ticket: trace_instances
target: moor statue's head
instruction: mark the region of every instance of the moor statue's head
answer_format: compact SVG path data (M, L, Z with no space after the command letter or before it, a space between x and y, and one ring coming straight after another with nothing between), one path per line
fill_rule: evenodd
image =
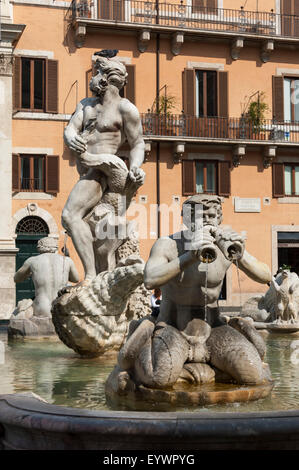
M196 229L195 228L195 223L198 218L202 217L203 225L212 225L216 226L220 225L223 219L222 212L222 203L223 199L221 197L214 195L201 194L197 194L187 199L183 204L183 212L182 210L183 220L184 224L192 230ZM190 216L191 218L191 228L190 225Z
M90 89L95 95L99 95L104 94L108 86L109 85L113 85L120 90L123 88L126 83L127 78L128 74L127 74L125 65L116 58L98 57L97 58L95 65L97 72L95 76L93 76L90 82Z
M58 244L57 240L51 237L46 237L40 239L37 244L37 248L40 254L47 253L56 253L58 250Z

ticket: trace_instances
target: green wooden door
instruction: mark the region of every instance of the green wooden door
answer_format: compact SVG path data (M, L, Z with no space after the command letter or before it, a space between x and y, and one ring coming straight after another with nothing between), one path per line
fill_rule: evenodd
M19 250L16 257L16 271L20 268L29 257L35 256L39 254L37 250L37 243L39 239L44 237L46 235L33 235L18 235L16 241L16 246ZM23 299L34 299L35 295L34 283L31 278L30 278L23 282L16 283L16 303Z

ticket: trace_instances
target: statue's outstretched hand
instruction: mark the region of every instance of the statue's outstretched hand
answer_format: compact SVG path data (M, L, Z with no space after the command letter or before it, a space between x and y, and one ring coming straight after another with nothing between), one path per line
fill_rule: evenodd
M243 255L245 250L245 245L246 237L241 235L236 232L232 230L227 230L214 227L213 235L217 245L226 257L231 260L236 260L241 259Z
M231 242L237 241L243 244L245 244L246 238L247 237L243 236L232 230L228 230L217 228L215 227L213 234L216 240L217 241L221 240L228 241L233 241Z
M72 138L66 139L66 142L69 148L74 151L80 154L84 153L86 150L86 142L80 135L76 134L71 137Z
M131 180L141 186L144 182L145 178L145 172L140 168L136 167L132 167L130 170L129 175Z

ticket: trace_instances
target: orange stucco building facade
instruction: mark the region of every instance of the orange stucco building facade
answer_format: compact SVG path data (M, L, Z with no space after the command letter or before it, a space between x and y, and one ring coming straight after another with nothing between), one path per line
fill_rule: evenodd
M8 183L11 239L10 247L2 247L3 260L8 256L20 262L20 251L12 251L23 246L26 235L23 222L36 218L52 236L59 237L60 249L64 241L64 230L61 224L61 212L68 196L78 177L74 157L63 143L63 131L77 103L87 95L93 54L101 49L117 49L119 58L130 68L131 86L124 95L133 100L141 114L146 145L145 182L138 192L130 211L130 218L138 216L138 208L143 207L147 215L146 236L140 242L142 257L146 260L156 237L172 231L172 224L167 229L162 210L158 224L154 204L180 206L187 196L198 192L214 193L223 196L224 224L239 232L246 231L248 252L268 264L274 274L282 263L298 271L299 261L299 132L296 92L299 81L299 8L292 2L274 0L241 2L243 9L232 0L147 2L124 0L91 2L87 0L68 2L41 0L16 0L9 3L7 25L17 25L19 29L11 41L11 49L4 54L15 57L11 75L12 114L11 143L9 162L12 187ZM266 286L255 283L231 266L220 303L224 307L237 307L255 293L265 292ZM69 238L66 245L82 277L83 268ZM11 283L1 294L3 298L14 295L14 287ZM118 155L128 157L128 149L125 145ZM1 311L0 318L8 318L11 312ZM158 98L161 105L160 114L156 114ZM48 157L39 164L36 159ZM29 227L27 237L34 232Z

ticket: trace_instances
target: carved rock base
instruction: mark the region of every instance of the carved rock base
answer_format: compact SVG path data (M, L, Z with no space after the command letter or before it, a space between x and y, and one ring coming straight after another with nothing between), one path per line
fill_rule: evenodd
M8 328L8 338L19 338L42 337L51 337L56 336L55 329L51 318L36 317L32 317L29 319L11 319Z
M33 303L31 299L24 299L17 303L18 305L10 319L8 327L8 338L26 338L51 337L56 336L55 329L51 317L38 317L33 314Z
M57 333L62 342L84 357L95 357L103 354L108 351L118 350L122 345L125 339L130 321L146 315L150 313L149 293L143 285L143 278L144 264L140 258L133 255L122 262L121 266L110 272L106 271L97 275L88 286L83 286L72 289L55 300L52 305L53 322Z
M127 381L123 391L119 391L119 368L116 366L109 376L105 386L106 399L109 406L114 409L126 409L138 411L166 411L177 407L206 406L206 405L253 401L267 397L271 392L275 382L266 380L262 384L256 385L248 385L244 386L220 383L212 384L194 385L178 383L170 389L155 389L136 384L132 381Z

